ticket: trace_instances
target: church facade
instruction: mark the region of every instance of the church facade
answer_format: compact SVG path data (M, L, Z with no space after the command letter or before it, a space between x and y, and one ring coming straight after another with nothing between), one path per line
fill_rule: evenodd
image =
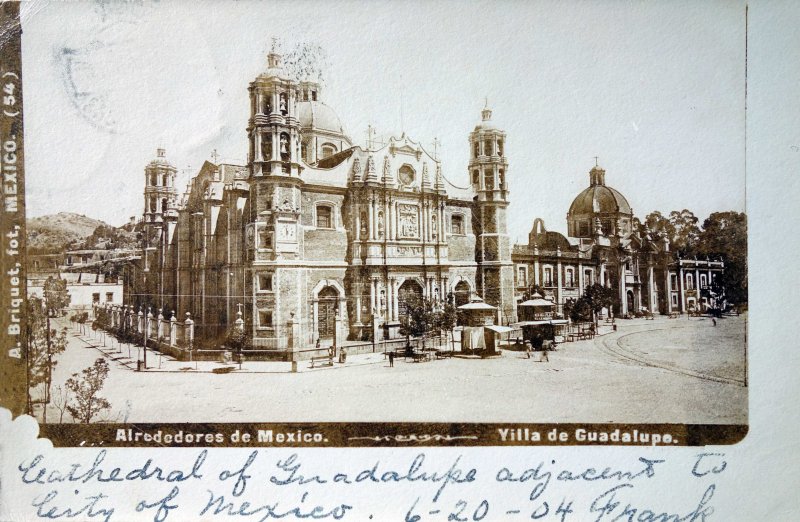
M511 244L506 229L506 212L509 202L505 133L493 125L488 107L469 136L469 170L462 185L445 178L440 161L420 144L404 134L383 144L353 145L334 111L322 101L320 84L290 80L281 65L281 56L270 52L267 69L249 84L250 114L246 129L249 145L247 165L205 163L181 197L174 188L174 169L161 149L146 169L144 218L148 241L148 304L165 314L191 312L198 337L218 338L241 316L256 349L282 351L354 340L398 338L407 303L423 298L440 301L451 298L461 305L477 295L498 308L499 320L508 323L516 320Z

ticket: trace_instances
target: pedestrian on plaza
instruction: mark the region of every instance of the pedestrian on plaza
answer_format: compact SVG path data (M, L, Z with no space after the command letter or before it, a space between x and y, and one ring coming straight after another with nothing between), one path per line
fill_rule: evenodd
M539 362L549 362L548 352L545 350L543 351L542 352L541 357Z
M716 326L717 324L716 319L712 317L712 322L713 326Z
M390 351L388 354L389 362L389 366L392 367L393 367L394 363L394 357L395 355L393 351Z

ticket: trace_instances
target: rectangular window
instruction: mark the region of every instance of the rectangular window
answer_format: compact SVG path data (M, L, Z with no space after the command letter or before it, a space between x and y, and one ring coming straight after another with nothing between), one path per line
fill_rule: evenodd
M574 285L574 273L573 269L568 269L567 268L565 277L566 283L565 281L565 286L569 287L573 287Z
M258 278L258 291L273 291L273 278L272 274L260 274Z
M92 296L93 303L99 303L100 301L100 293L93 293Z
M262 328L271 328L273 325L273 312L270 310L260 310L258 313L258 318L259 322L258 326Z
M527 268L523 266L519 266L518 269L518 277L517 286L527 286Z
M106 302L113 302L113 296L114 296L113 292L107 292L106 295Z
M588 286L592 285L592 271L590 270L586 270L584 274L584 286Z
M678 284L677 275L675 274L670 274L670 288L673 290L677 290Z
M451 219L451 228L452 234L457 235L464 235L464 221L463 216L459 215L453 215Z
M672 303L673 307L677 307L678 305L678 299L677 295L672 295Z
M548 267L544 269L544 286L548 287L552 287L553 285L552 273L552 269Z
M327 206L317 206L317 213L316 224L317 228L332 228L332 209Z

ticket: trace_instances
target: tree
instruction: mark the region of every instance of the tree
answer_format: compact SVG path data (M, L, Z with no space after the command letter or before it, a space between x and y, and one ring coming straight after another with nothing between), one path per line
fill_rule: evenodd
M670 225L675 228L671 239L672 249L677 252L683 257L696 254L701 231L698 225L699 220L691 211L684 209L680 211L671 211L669 218Z
M64 417L71 400L71 395L69 391L66 387L56 386L52 398L52 403L59 412L59 417L58 422L63 424Z
M581 299L584 299L593 313L598 313L604 308L610 309L618 304L619 299L614 289L606 287L598 283L594 283L594 284L587 286Z
M594 313L595 311L592 307L592 302L584 296L582 296L572 303L568 312L565 308L565 314L568 314L570 318L573 322L594 321Z
M66 350L67 340L66 327L60 332L48 327L49 321L42 298L30 297L28 301L28 324L29 332L26 355L28 374L28 396L30 405L31 391L41 384L45 384L42 400L46 405L49 401L49 384L53 369L57 363L52 357Z
M703 230L699 238L698 253L712 258L722 258L725 264L724 271L719 280L712 281L712 292L716 283L719 287L717 291L724 293L726 299L732 303L739 305L746 303L748 299L747 254L747 214L731 211L713 213L703 222Z
M66 387L73 395L76 404L67 405L67 410L78 422L87 424L91 422L92 418L104 410L111 409L111 403L98 395L109 372L109 366L104 358L98 358L93 365L82 370L81 375L74 373L66 382Z
M454 338L453 332L458 320L458 311L454 303L454 297L453 292L449 293L445 302L438 316L438 325L439 329L450 333L451 343Z
M45 282L43 288L44 300L47 306L48 313L52 315L56 314L60 311L69 306L71 301L71 297L67 289L65 280L49 276Z
M233 325L227 330L224 344L233 351L237 353L242 353L240 352L251 347L251 338L245 330L244 328L240 328L236 325Z

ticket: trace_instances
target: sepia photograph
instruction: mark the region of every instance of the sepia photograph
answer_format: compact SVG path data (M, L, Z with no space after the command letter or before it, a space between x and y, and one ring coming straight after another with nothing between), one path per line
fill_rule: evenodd
M25 411L55 434L69 426L198 423L435 423L440 434L451 424L509 423L498 441L520 440L524 426L551 423L603 425L602 434L647 425L698 425L745 428L734 437L719 435L718 443L736 443L748 425L748 285L745 177L746 10L744 3L372 2L100 2L24 3L20 6L24 121L24 307ZM581 436L600 443L598 432L586 429Z

